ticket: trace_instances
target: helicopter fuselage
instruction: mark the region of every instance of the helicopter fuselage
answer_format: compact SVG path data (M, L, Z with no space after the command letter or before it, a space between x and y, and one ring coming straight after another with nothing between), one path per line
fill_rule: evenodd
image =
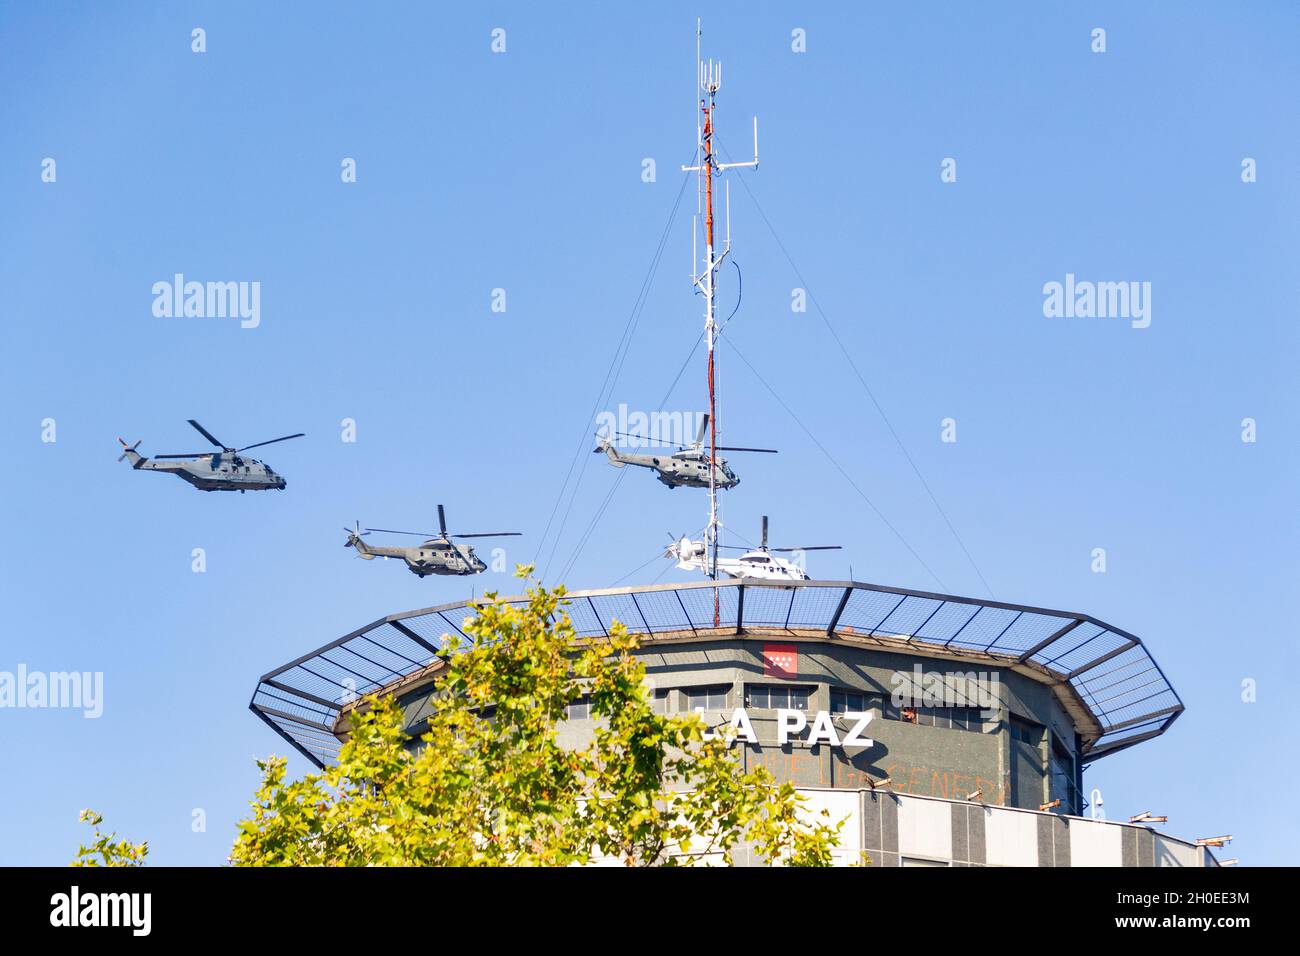
M811 580L800 564L775 556L762 547L747 552L738 557L718 557L717 568L719 573L733 578L754 579L789 582ZM664 556L676 559L678 567L683 570L709 573L710 561L706 542L683 538L669 546Z
M714 485L719 489L729 489L739 484L739 479L729 468L725 459L719 458L711 461L708 455L701 450L690 449L672 454L659 455L623 452L602 440L599 450L604 450L611 463L618 467L629 465L655 470L657 479L668 487L685 487L710 488L710 471L712 471Z
M422 578L429 575L460 576L474 575L486 571L486 565L475 553L473 548L438 539L431 539L416 547L371 546L355 535L351 535L347 544L355 548L362 559L371 560L378 557L402 559L411 572Z
M200 490L217 491L284 490L287 482L266 463L244 456L224 454L172 461L165 461L145 458L132 452L132 467L136 470L152 471L173 474Z

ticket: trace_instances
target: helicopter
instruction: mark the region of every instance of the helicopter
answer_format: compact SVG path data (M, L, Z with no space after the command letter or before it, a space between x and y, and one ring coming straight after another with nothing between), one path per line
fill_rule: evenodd
M750 578L783 581L810 581L810 577L799 564L773 556L773 552L803 552L815 550L837 550L842 546L815 546L799 548L769 548L767 544L768 534L768 516L764 515L762 519L761 541L758 549L748 549L731 546L718 546L730 550L745 551L739 558L719 558L716 566L719 572L733 578ZM707 542L695 541L684 535L679 541L671 533L672 542L665 552L664 557L676 559L678 568L708 573L710 566Z
M117 461L128 460L135 470L149 470L173 474L197 488L204 491L235 490L241 491L274 489L283 491L287 482L267 464L241 454L247 450L294 438L305 437L303 432L238 448L226 446L194 419L187 422L213 444L220 451L161 455L150 458L140 455L137 450L141 440L130 446L120 436L118 440L124 450ZM164 459L190 459L173 462Z
M597 434L597 446L592 453L605 453L613 465L620 468L630 465L649 468L656 471L658 480L671 489L679 486L705 488L710 488L710 456L703 443L710 415L704 414L695 441L689 445L676 445L679 450L668 455L639 454L623 452L614 447L608 437ZM737 486L740 480L730 468L725 459L719 457L712 462L712 475L715 488L728 489ZM773 449L718 446L716 450L770 453L778 453ZM621 432L612 432L623 437L641 438Z
M353 547L361 559L372 560L376 557L403 559L411 572L421 578L431 574L468 576L486 571L486 566L469 545L456 545L450 538L469 538L519 536L518 532L462 534L447 534L444 507L440 503L437 507L440 530L438 534L374 528L361 529L358 521L354 529L343 528L349 537L344 547ZM369 545L362 539L372 532L414 535L427 538L419 547L378 547Z

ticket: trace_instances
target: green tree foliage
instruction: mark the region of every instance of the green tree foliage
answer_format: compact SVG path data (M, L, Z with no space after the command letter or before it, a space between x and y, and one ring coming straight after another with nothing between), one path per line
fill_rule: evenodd
M90 809L83 809L80 815L80 821L88 824L94 828L94 842L88 847L84 845L80 846L77 856L70 865L74 867L135 867L142 866L148 853L148 843L133 844L126 840L116 841L116 832L106 835L98 829L103 820L102 815Z
M530 587L526 606L511 607L489 593L463 628L469 640L451 645L430 704L427 730L416 744L403 732L403 712L392 699L366 698L352 711L350 735L335 767L289 782L284 757L257 762L263 777L248 819L241 822L230 860L237 865L571 865L611 859L630 865L684 865L702 861L731 863L736 849L747 844L760 859L795 865L829 865L839 826L826 819L807 822L796 812L801 798L790 784L776 784L764 768L745 773L727 741L710 735L697 715L656 715L647 698L644 667L633 654L639 643L621 624L612 624L608 638L580 643L564 607L564 588ZM595 735L585 748L560 746L556 731L571 702L588 697Z

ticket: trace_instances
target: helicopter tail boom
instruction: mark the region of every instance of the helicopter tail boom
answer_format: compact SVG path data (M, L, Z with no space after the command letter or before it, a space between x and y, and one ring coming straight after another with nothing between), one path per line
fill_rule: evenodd
M344 547L353 547L356 551L358 556L365 560L373 560L376 555L372 553L360 534L349 531L349 537Z
M598 453L603 451L615 467L623 468L628 463L621 458L616 448L605 438L602 437L597 439L597 446L594 452Z

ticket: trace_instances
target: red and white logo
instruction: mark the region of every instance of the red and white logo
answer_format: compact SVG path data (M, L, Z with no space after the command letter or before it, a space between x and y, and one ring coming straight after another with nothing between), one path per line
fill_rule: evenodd
M764 644L762 651L764 662L764 677L793 678L797 676L798 668L798 652L797 645L791 644Z

